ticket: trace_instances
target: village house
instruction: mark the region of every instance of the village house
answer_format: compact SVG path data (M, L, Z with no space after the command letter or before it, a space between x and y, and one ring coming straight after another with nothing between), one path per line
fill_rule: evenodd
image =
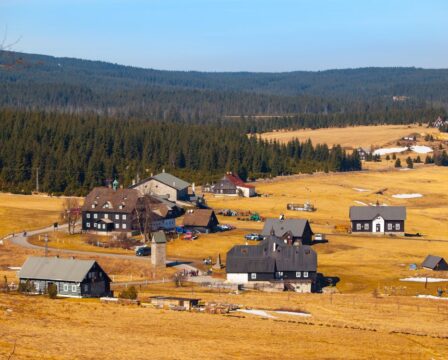
M119 232L131 233L134 231L141 231L146 215L147 208L151 210L150 217L150 231L164 230L171 231L175 229L175 218L183 215L183 210L174 203L160 197L148 195L142 196L136 189L121 189L105 187L96 187L88 194L82 207L82 230L100 233Z
M194 230L203 233L208 233L215 232L219 223L217 217L212 209L195 209L193 210L188 210L185 215L183 221L183 225L186 230Z
M358 147L356 151L358 152L361 161L362 160L366 160L371 153L371 150L367 148L359 147Z
M406 208L402 206L352 206L349 213L352 227L352 232L357 233L391 234L404 234L405 228L406 212Z
M188 190L190 185L189 183L170 174L163 171L163 172L145 179L135 184L134 184L129 188L134 189L139 191L141 195L155 195L167 197L166 198L171 201L188 201L189 197Z
M437 128L443 127L448 125L448 120L444 120L440 115L432 124L432 127Z
M231 172L227 172L222 179L221 179L215 184L209 187L209 192L210 192L216 195L238 196L247 197L252 197L256 195L255 187L253 185L247 184L236 174L234 174Z
M429 270L440 271L448 271L448 265L444 258L440 257L441 256L428 255L422 264L422 267Z
M265 237L273 235L283 240L287 244L293 245L308 244L312 244L312 237L313 233L310 226L308 220L302 219L287 219L282 215L277 219L266 219L261 235Z
M228 282L238 284L261 284L280 283L280 285L291 287L298 292L310 292L315 291L316 287L317 269L317 253L308 245L296 246L285 244L284 240L274 236L269 236L257 245L236 245L227 253L226 268Z
M29 257L23 265L19 273L20 284L24 284L29 283L34 289L36 293L46 293L49 285L52 284L56 285L57 292L58 296L67 297L99 297L112 295L110 288L111 279L95 260L80 260L72 258L46 257Z
M162 308L173 309L177 309L190 311L194 307L198 306L200 299L192 298L177 297L169 296L153 296L149 298L152 305L156 307Z

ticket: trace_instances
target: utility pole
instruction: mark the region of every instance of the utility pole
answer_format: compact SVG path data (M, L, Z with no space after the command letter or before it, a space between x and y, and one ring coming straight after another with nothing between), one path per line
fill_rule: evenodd
M39 192L39 169L37 166L36 171L36 192Z
M45 247L45 257L48 257L48 234L46 234L44 235Z

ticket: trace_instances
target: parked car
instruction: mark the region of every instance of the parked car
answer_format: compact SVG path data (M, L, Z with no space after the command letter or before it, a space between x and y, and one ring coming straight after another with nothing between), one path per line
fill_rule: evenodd
M135 252L136 256L147 256L151 255L151 248L147 246L143 246L145 247L141 247L137 248Z
M316 241L324 241L325 239L325 235L323 234L315 234L314 239Z
M244 236L246 240L250 240L257 241L264 239L263 238L260 234L254 233L249 233L251 234L247 234Z

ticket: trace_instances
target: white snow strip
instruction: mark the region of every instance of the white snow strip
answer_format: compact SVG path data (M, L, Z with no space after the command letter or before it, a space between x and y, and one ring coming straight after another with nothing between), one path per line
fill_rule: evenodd
M378 206L378 204L376 203L369 203L370 206ZM383 204L379 204L379 206L388 206L388 204L384 203Z
M253 309L252 310L244 309L238 309L237 311L245 313L259 316L268 318L272 318L275 319L276 317L272 315L267 313L266 311Z
M441 297L430 295L419 295L415 296L418 298L422 298L438 300L448 300L448 297Z
M433 149L427 146L417 145L413 146L411 146L411 150L417 153L422 154L426 154L434 151L433 150Z
M354 202L360 205L367 206L369 206L365 203L360 201L355 200Z
M275 313L282 314L297 316L306 317L311 317L311 314L307 313L299 312L283 311L275 311Z
M400 153L405 151L409 149L406 147L397 147L395 148L382 148L378 149L373 152L373 155L381 155L379 156L395 153Z
M353 188L353 190L360 192L368 192L369 190L361 188L355 188L357 187Z
M411 193L409 194L396 194L392 195L392 197L402 199L420 198L424 196L423 195L418 193Z
M427 277L429 278L423 277L410 277L408 278L400 279L400 281L413 282L422 282L422 283L426 282L430 283L443 282L448 282L448 279L439 278L435 278Z

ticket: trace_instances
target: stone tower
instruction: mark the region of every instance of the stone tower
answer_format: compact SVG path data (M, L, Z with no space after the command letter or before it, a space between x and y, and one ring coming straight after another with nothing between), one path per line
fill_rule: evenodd
M166 242L167 242L165 234L163 231L158 231L152 234L151 247L151 262L153 266L158 267L166 267Z

